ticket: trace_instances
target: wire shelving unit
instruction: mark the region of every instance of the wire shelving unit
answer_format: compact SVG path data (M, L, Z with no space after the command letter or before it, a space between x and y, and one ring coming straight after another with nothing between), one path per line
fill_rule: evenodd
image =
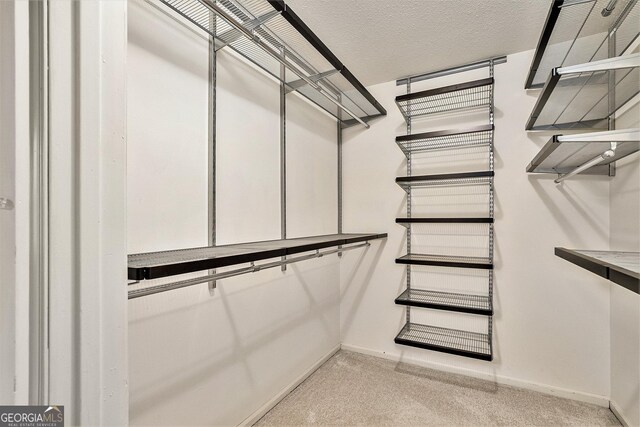
M406 227L406 254L397 258L395 262L406 267L406 289L394 300L397 305L405 306L406 323L394 340L398 344L484 360L493 360L493 269L494 241L494 153L493 149L494 123L494 60L487 60L486 65L489 69L489 78L411 93L412 78L402 79L407 89L407 94L396 97L396 103L407 123L407 134L396 138L396 143L407 159L407 176L396 177L396 182L407 194L407 217L396 218L396 223ZM420 224L425 225L444 224L485 224L488 228L488 256L471 256L416 253L412 250L413 226ZM413 191L435 187L442 188L462 186L487 186L488 210L487 215L414 216L412 212ZM442 289L426 289L414 286L412 279L412 267L421 268L441 267L455 269L475 269L487 271L488 282L486 294L481 294ZM415 175L412 170L416 155L430 156L442 150L473 149L486 146L489 166L488 170L422 175ZM443 130L412 134L412 122L415 118L472 109L487 112L487 124L463 129ZM416 323L411 320L412 308L432 310L439 310L483 316L487 317L487 334ZM415 80L424 80L423 75ZM462 65L461 70L469 68Z

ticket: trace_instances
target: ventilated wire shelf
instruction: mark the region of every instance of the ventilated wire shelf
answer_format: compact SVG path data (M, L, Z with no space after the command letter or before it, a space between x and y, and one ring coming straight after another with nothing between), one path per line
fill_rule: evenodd
M457 268L491 269L493 269L493 265L492 260L488 257L453 256L453 255L419 254L411 253L396 259L396 263L400 264L430 266L437 266Z
M492 102L492 92L494 79L492 77L484 79L407 94L396 97L396 103L405 118L414 118L423 116L470 109L481 108L485 108L490 109Z
M280 1L262 0L160 0L163 4L197 27L214 37L215 49L231 49L273 77L287 84L289 88L296 91L338 119L341 108L335 104L340 103L361 120L365 122L374 117L387 114L385 110L365 88L301 20L290 8ZM218 7L235 23L250 32L252 36L248 37L212 10L211 5ZM281 72L281 62L263 49L260 44L278 53L279 59L285 59L290 66L282 77ZM320 90L303 81L298 73L314 82ZM343 118L357 122L345 111Z
M573 0L553 0L544 29L541 35L525 86L526 89L543 87L553 67L566 66L595 61L623 54L639 35L640 7L637 0L618 0L610 15L603 16L602 11L609 4L610 0L577 1ZM616 26L615 33L615 52L609 52L609 31Z
M406 135L396 137L396 142L399 147L407 157L412 154L420 153L435 150L458 149L482 146L491 146L493 139L493 125L486 125L462 130L448 130Z
M560 74L559 67L552 72L542 91L526 125L526 130L540 130L589 129L608 129L608 118L640 92L640 67L634 67L604 70L575 72ZM590 64L581 64L586 70ZM611 86L610 80L614 81Z
M488 334L478 333L454 329L431 326L414 323L406 323L394 340L398 344L416 347L485 360L492 360L492 348Z
M492 303L490 296L484 295L467 294L446 292L422 289L411 288L406 290L396 298L395 303L399 305L411 306L423 308L436 309L484 315L492 315L493 312Z
M612 141L616 144L613 156L600 159L597 165L585 170L580 173L587 174L609 175L609 164L621 159L640 150L640 133L638 129L619 130L571 135L554 135L545 145L530 163L526 169L528 173L541 173L564 174L569 173L584 164L611 149Z
M482 171L478 172L473 172L446 174L413 176L407 177L396 177L396 183L407 192L413 188L437 186L450 186L473 185L487 185L491 184L494 175L494 171Z
M396 218L396 223L404 226L409 227L413 224L479 224L483 223L490 224L494 222L493 217L412 217L410 218Z

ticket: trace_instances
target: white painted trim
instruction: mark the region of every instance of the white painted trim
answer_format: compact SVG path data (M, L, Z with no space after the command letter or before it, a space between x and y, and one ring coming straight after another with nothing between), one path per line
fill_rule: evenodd
M291 383L284 388L265 404L249 416L238 425L242 426L250 426L254 424L275 406L285 397L297 387L341 349L341 345L338 345L330 351Z
M622 411L619 405L617 405L614 401L610 401L609 406L610 410L613 412L616 417L624 427L628 427L631 425L628 421L624 416Z
M463 375L488 381L503 385L511 386L577 401L593 404L604 407L609 407L609 401L608 397L579 392L544 384L540 384L518 379L479 372L470 369L453 367L448 365L427 362L417 359L360 347L346 344L342 344L341 348L344 350L382 358L428 368L440 371Z

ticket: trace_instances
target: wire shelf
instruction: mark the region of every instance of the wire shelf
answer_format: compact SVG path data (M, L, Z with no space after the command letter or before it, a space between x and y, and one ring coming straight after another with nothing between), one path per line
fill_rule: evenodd
M408 159L409 155L434 150L457 149L481 146L490 146L493 141L494 125L485 125L463 130L448 130L406 135L396 137L396 143Z
M573 65L605 59L611 56L609 50L608 35L615 26L615 51L612 56L622 55L638 36L640 17L640 7L637 0L619 0L611 14L604 17L601 12L609 4L610 0L575 1L569 0L554 0L550 8L545 25L540 37L525 86L526 89L542 87L554 67Z
M351 112L343 115L346 121L352 113L365 123L375 117L386 115L386 111L379 103L327 47L283 1L277 0L160 0L164 5L201 30L214 37L215 49L231 49L276 79L284 83L338 119L341 108L336 103L341 104ZM283 80L281 74L281 59L290 64ZM316 87L302 80L299 74L313 82ZM234 27L234 23L246 30L246 34ZM264 47L276 53L277 59L266 51ZM219 8L227 17L215 12L213 8Z
M598 129L608 129L607 119L626 103L640 92L640 67L636 66L626 68L590 71L579 71L564 73L558 68L554 69L544 87L526 125L526 130ZM614 81L612 97L610 97L610 78ZM579 65L587 70L590 64ZM613 104L609 104L613 97Z
M328 235L266 241L237 244L173 250L128 255L128 280L147 280L195 272L290 255L315 250L378 239L386 238L387 234L336 234Z
M527 168L527 173L542 173L565 174L570 172L610 149L612 141L617 144L613 156L605 158L598 162L598 166L594 166L580 173L594 175L609 175L610 171L608 165L640 150L640 141L638 128L628 130L620 130L563 136L564 135L554 135L545 145L530 163Z
M412 288L406 290L396 298L395 303L401 305L460 312L483 315L493 315L493 310L491 297L487 295L464 294Z
M467 224L474 224L483 223L490 224L494 222L494 218L488 217L413 217L409 218L396 218L396 223L409 228L412 224L440 224L444 223Z
M396 177L396 183L407 192L414 188L437 186L479 185L487 185L491 184L494 175L494 171L481 171L477 172L472 172L445 174L425 175L403 177Z
M490 109L492 102L492 94L494 79L491 77L489 78L428 90L403 95L396 97L396 103L405 118L412 118L461 110L480 108L485 108Z
M488 257L479 257L459 256L447 255L425 254L419 254L411 253L396 259L396 263L400 264L430 266L437 266L457 268L489 269L493 269L493 265L492 260Z
M395 343L399 344L431 350L489 361L492 360L492 348L488 334L479 333L412 323L406 323L395 339Z

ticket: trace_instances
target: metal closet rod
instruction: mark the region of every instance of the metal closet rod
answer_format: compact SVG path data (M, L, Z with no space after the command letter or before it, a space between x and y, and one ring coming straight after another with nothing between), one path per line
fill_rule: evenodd
M199 0L203 5L222 18L230 25L242 33L246 37L287 68L316 90L331 102L351 116L357 121L369 129L370 126L349 109L340 102L336 100L324 89L318 84L298 70L295 66L288 61L278 52L274 50L268 45L261 40L254 30L249 30L211 0Z
M608 159L615 156L615 151L617 147L616 141L611 143L611 148L607 150L601 154L577 167L573 170L565 174L559 176L559 177L553 181L558 184L571 177L581 172L599 164Z
M341 247L334 249L323 251L317 250L315 253L281 260L259 265L256 265L252 262L250 266L228 271L190 279L174 282L138 289L128 291L128 299L132 299L145 296L182 288L212 281L236 276L244 274L257 272L263 270L311 259L318 258L335 253L339 253L363 247L369 247L370 243L366 242L351 246ZM140 283L135 282L129 285Z

